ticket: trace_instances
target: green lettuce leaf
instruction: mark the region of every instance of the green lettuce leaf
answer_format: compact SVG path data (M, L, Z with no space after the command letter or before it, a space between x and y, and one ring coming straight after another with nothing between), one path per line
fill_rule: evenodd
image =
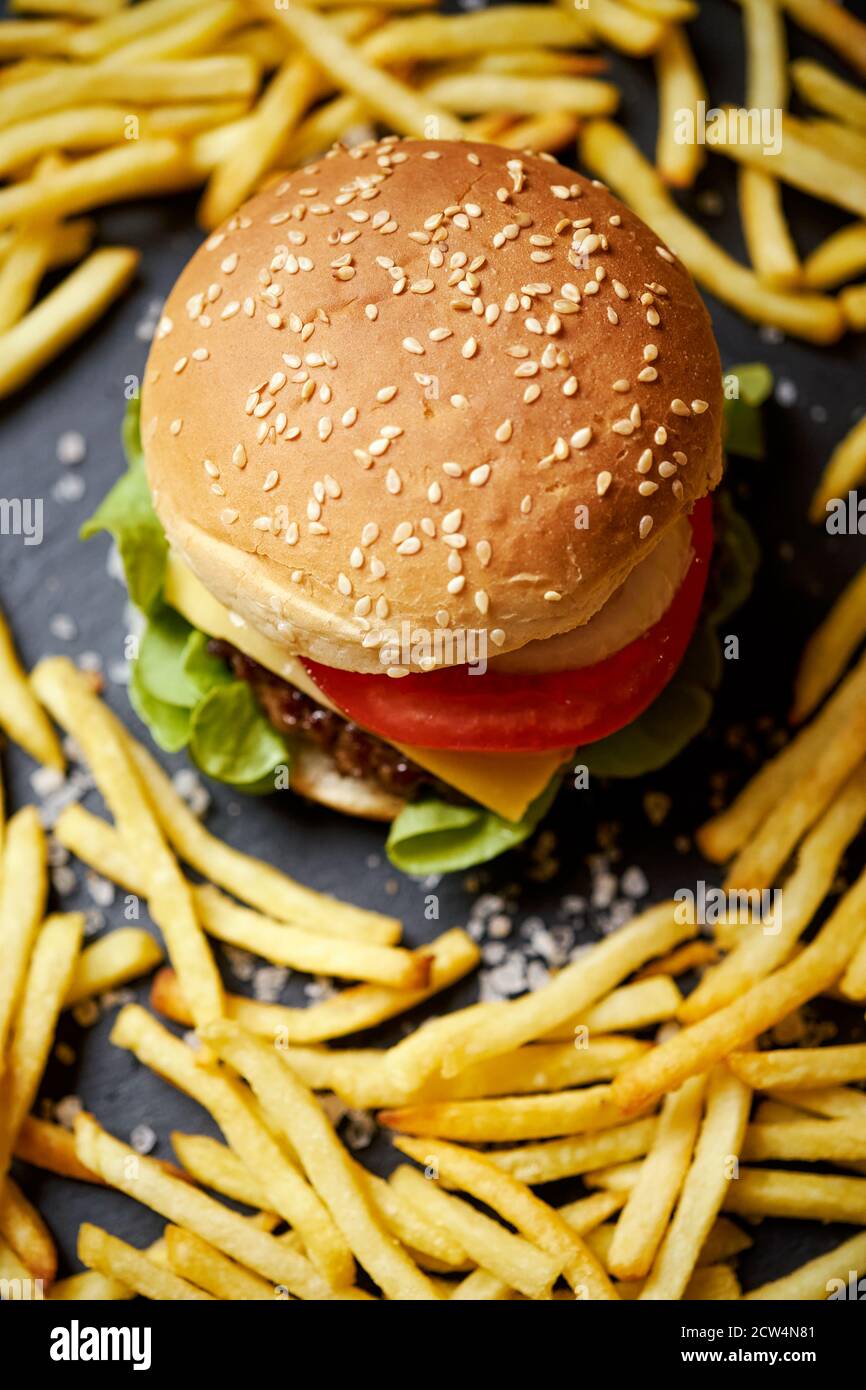
M134 663L129 686L129 696L133 709L148 729L155 742L167 752L177 752L187 744L190 734L190 709L158 699L142 682L139 663Z
M109 531L117 544L130 597L135 605L148 614L161 600L168 546L160 523L154 510L146 477L140 441L139 416L140 406L137 400L129 403L123 426L123 436L128 468L104 499L96 511L80 529L81 538L86 539L102 530Z
M190 752L200 769L215 779L254 791L270 779L278 766L290 764L290 755L287 743L273 728L262 712L249 685L245 682L235 680L214 686L196 705L191 715Z
M163 603L158 605L151 613L141 639L136 669L139 682L155 697L167 703L191 709L196 705L204 692L190 676L185 667L185 658L189 642L195 630L177 611Z
M230 683L234 678L226 663L208 652L209 637L198 629L191 628L182 656L182 667L187 678L196 689L199 696L207 694L214 686Z
M492 859L521 843L532 833L551 805L559 785L559 779L555 778L529 807L520 821L511 822L480 806L453 805L431 797L408 804L392 824L386 846L390 861L404 872L415 875L462 870Z
M725 448L728 453L757 460L763 459L765 455L765 444L761 407L771 394L774 383L773 373L767 365L762 363L751 363L732 368L725 374L726 381L736 378L738 395L734 398L724 397Z

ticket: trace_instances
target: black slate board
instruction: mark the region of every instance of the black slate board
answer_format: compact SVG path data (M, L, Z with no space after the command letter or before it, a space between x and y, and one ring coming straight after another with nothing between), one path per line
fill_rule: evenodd
M732 462L731 475L738 501L762 540L763 566L752 603L727 626L740 637L740 660L728 663L716 715L708 732L666 771L634 783L614 783L579 794L564 792L547 824L556 832L559 870L549 882L534 882L531 847L472 875L445 878L438 884L439 922L425 921L424 900L432 887L408 880L387 864L381 828L343 819L290 796L240 800L224 787L212 787L211 828L231 842L271 860L315 887L402 916L412 946L451 924L464 923L480 890L517 896L516 922L537 916L550 924L569 921L560 907L565 894L587 894L586 856L598 850L598 827L618 825L619 869L637 863L649 877L651 901L715 873L692 850L674 846L705 818L720 770L731 788L740 785L786 715L795 661L804 640L844 582L866 559L866 541L856 536L831 538L805 522L806 500L833 445L866 406L866 343L861 336L822 350L761 331L709 299L724 364L766 360L777 374L777 398L765 411L770 450L764 463ZM144 254L134 289L88 335L0 413L0 494L44 499L44 543L27 548L17 536L0 536L0 599L28 665L46 653L97 654L106 672L123 659L125 593L107 573L105 540L79 543L77 530L122 468L119 434L127 379L141 374L148 349L141 325L152 322L174 279L200 240L191 196L124 206L99 215L101 242L137 244ZM126 1139L138 1123L154 1128L159 1155L170 1155L171 1130L216 1132L200 1110L108 1042L112 1009L86 1032L65 1018L59 1036L77 1055L71 1066L52 1059L41 1095L52 1102L75 1094L110 1130ZM162 1221L123 1196L58 1179L18 1165L15 1173L48 1220L62 1253L63 1273L78 1267L74 1246L79 1222L89 1218L139 1245L157 1236ZM714 103L741 100L743 92L743 51L739 7L724 0L706 0L690 33ZM844 1229L766 1220L741 1268L749 1286L775 1276L841 1239ZM743 257L731 166L714 157L684 204L733 254ZM611 63L624 95L622 119L646 152L653 150L656 115L651 65L614 56ZM844 219L804 195L785 193L801 251L807 252ZM3 767L13 807L31 799L32 763L10 748ZM58 436L78 430L87 438L87 460L76 467L62 467L55 456ZM662 827L653 829L642 808L647 790L669 793L673 809ZM834 56L789 26L792 53L813 55L835 67ZM376 1170L387 1172L393 1161L386 1141L377 1140L363 1155ZM108 683L107 700L140 733L122 686ZM846 1035L862 1037L862 1011L843 1010ZM60 615L74 620L75 636L63 641L49 627ZM79 887L62 905L94 907L79 870ZM724 736L733 724L748 731L743 749L733 752ZM120 895L105 912L105 930L124 922ZM364 1039L381 1045L401 1036L401 1022ZM470 1001L474 986L466 984L446 996L451 1006ZM303 999L303 980L295 979L283 995L286 1002ZM70 477L82 480L82 495L64 501ZM848 856L851 869L862 861L862 844ZM561 1184L562 1197L578 1195L578 1184ZM721 207L707 216L707 191ZM172 768L185 765L180 757L162 760ZM864 15L863 0L848 7Z

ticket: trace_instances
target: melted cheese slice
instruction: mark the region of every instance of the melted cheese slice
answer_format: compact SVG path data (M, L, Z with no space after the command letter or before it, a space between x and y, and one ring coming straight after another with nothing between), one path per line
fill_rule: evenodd
M485 807L512 821L520 820L530 803L539 795L568 756L568 752L510 753L488 753L427 749L395 744L399 751L428 772ZM247 624L241 617L224 607L174 554L169 554L164 587L165 598L187 621L208 635L229 642L245 654L322 705L341 713L313 683L301 661Z

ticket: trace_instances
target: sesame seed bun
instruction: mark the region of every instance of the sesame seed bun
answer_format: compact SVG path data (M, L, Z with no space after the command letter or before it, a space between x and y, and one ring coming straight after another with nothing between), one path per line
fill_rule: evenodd
M381 672L377 648L385 631L486 628L494 650L505 653L586 623L672 525L721 479L722 373L708 315L684 266L610 191L550 160L481 144L391 140L333 152L254 197L195 253L170 295L150 356L143 389L142 434L155 505L171 541L213 595L245 620L292 651L336 667Z

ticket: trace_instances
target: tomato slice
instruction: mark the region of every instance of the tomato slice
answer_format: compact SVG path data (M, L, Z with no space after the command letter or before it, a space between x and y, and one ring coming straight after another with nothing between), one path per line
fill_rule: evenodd
M513 752L565 749L594 742L627 725L644 711L668 683L681 662L697 622L706 583L713 543L712 506L709 496L696 503L690 516L694 560L662 619L630 644L593 666L567 671L536 674L497 673L471 674L465 665L397 678L352 672L329 667L304 658L304 665L315 684L344 715L366 730L394 743L434 749Z

